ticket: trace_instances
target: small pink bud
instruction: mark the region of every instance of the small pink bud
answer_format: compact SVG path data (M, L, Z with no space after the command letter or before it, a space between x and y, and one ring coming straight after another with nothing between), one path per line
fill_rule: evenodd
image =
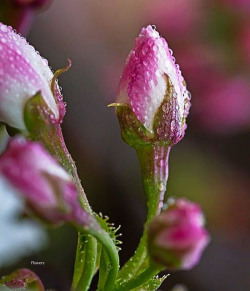
M185 199L178 199L172 203L158 216L149 224L148 235L149 252L153 261L158 264L170 269L189 269L195 266L199 261L202 253L209 241L209 235L204 226L204 220L200 206Z
M6 150L0 157L0 173L12 187L14 187L27 203L28 207L38 216L47 221L53 223L57 223L68 220L76 223L82 225L86 224L87 214L83 211L78 202L78 194L70 176L42 146L38 143L28 141L21 137L17 137L10 140Z
M10 126L21 130L25 130L25 126L23 116L24 107L28 99L35 95L40 90L45 102L53 115L53 119L59 121L61 117L56 100L50 87L53 74L50 68L49 68L47 60L42 58L39 54L32 46L28 44L26 40L16 33L14 32L12 28L0 23L0 121Z
M186 86L178 65L175 64L175 59L164 38L160 37L154 26L149 25L145 28L143 28L139 36L135 41L134 47L127 59L126 64L121 77L118 94L116 100L117 112L121 126L126 123L129 130L134 126L133 118L122 116L121 112L123 105L128 105L132 110L131 115L133 114L140 123L147 131L145 140L158 141L164 141L170 144L175 144L183 137L186 126L185 121L189 111L190 103L190 95L186 88Z
M10 274L11 275L3 276L0 280L0 284L2 284L10 289L19 290L30 290L43 291L45 290L42 283L40 279L35 273L28 269L23 268L16 271Z

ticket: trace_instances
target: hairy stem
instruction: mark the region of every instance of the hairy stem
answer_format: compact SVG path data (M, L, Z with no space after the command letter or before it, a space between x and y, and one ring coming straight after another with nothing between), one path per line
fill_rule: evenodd
M106 262L103 262L102 268L106 268L107 269L101 271L106 273L105 276L106 278L105 283L103 282L98 290L102 291L110 291L114 290L115 285L115 281L117 277L119 269L119 257L117 249L113 241L107 232L105 231L101 228L100 227L98 231L90 229L89 228L89 233L93 235L102 245L106 252L105 255L107 254L110 264L106 265L107 259L108 258L104 258Z

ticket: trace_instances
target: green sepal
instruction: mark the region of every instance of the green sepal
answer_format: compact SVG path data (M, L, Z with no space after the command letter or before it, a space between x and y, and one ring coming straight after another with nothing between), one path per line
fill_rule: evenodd
M6 130L8 134L10 137L14 137L16 135L21 133L22 132L18 129L13 127L8 126L10 125L5 124L6 128Z
M9 136L7 130L6 131L6 126L2 123L0 123L0 153L1 153L5 150L9 140Z
M53 114L45 102L41 94L41 92L37 92L34 96L27 101L24 108L24 121L27 129L32 139L39 140L39 137L43 135L43 133L49 130L52 126L53 125L51 117L53 117Z
M165 74L166 81L167 83L167 87L164 98L155 115L153 123L153 130L155 134L155 140L162 142L166 145L171 146L179 142L183 138L184 134L186 120L185 115L181 116L180 113L180 106L177 99L177 94L173 85L169 77ZM189 99L184 99L184 105L188 102L190 103ZM185 86L185 83L182 84Z
M163 248L153 247L155 246L149 246L149 252L155 264L156 263L159 267L163 268L161 267L172 269L172 268L177 269L181 267L182 262L178 256L179 256L178 252L175 253L174 251L169 251Z
M171 82L168 76L166 75L165 75L167 86L166 92L164 98L155 115L153 123L153 130L155 133L155 137L157 141L163 141L170 146L173 142L170 135L171 131L171 121L173 118L173 113L177 111L173 107L177 106L176 101L174 97L175 92L174 91L174 87Z
M133 291L153 291L158 290L158 289L166 278L168 277L168 275L164 275L166 276L160 277L157 276L151 279L147 282L140 286L140 287L133 289Z
M116 112L120 125L123 140L130 145L130 146L135 147L143 145L147 145L151 144L154 138L154 135L148 131L138 119L132 110L131 107L125 104L120 104L116 106Z
M117 249L117 251L120 251L120 249L119 245L123 243L117 238L120 237L120 234L116 232L118 232L120 228L120 226L116 227L115 228L114 224L109 222L109 217L105 216L103 218L103 216L100 212L99 216L98 214L95 214L95 216L99 224L102 228L104 231L108 233L110 237L113 241Z
M120 228L121 227L114 227L114 224L109 222L109 218L107 216L103 217L104 216L100 213L99 215L95 214L95 216L99 224L102 228L109 236L112 240L116 248L117 254L120 249L121 248L117 246L123 243L117 238L121 235L117 233ZM106 250L103 247L102 250L100 260L99 276L98 289L100 291L105 289L105 284L109 274L112 265Z

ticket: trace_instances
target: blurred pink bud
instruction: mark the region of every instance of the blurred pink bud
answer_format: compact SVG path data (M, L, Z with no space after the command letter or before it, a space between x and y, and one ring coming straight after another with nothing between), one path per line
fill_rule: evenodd
M159 140L166 141L171 144L177 143L183 136L186 125L185 120L188 114L190 105L190 95L186 88L185 83L180 71L179 66L175 64L175 59L164 38L160 37L154 26L149 25L145 28L143 28L139 36L136 40L134 46L127 59L126 64L121 77L118 94L116 100L117 106L125 104L132 108L133 113L140 122L148 131L152 135L154 140Z
M21 137L17 137L10 140L6 150L0 157L0 173L6 180L24 199L27 203L28 207L38 216L47 221L53 223L58 223L67 220L82 225L86 224L87 215L80 206L78 200L78 194L70 176L42 146L38 143L28 141Z
M244 24L241 28L241 30L239 34L239 43L242 54L244 58L245 59L249 62L247 63L250 64L250 21L249 21L245 23Z
M53 74L50 68L49 68L47 60L42 58L35 50L32 46L28 44L26 40L16 33L14 32L12 28L0 23L0 122L4 122L10 126L21 130L25 130L23 115L24 108L26 101L40 90L46 104L53 114L53 119L59 122L61 118L57 103L62 103L62 101L58 101L54 98L62 99L58 89L55 97L54 97L50 87Z
M13 0L13 2L19 5L21 5L27 7L33 7L31 8L42 7L44 5L45 5L52 1L50 0Z
M174 269L190 269L198 263L204 249L207 245L209 241L209 235L204 226L204 220L200 206L185 199L179 199L169 204L167 209L165 210L150 223L148 233L149 252L151 257L154 262L167 268Z
M180 49L176 51L178 59L182 66L182 70L185 72L187 81L190 85L192 93L195 97L193 99L192 106L195 107L196 103L198 103L204 93L210 85L217 80L221 78L221 71L223 66L221 54L212 47L208 45L197 43L193 43L185 44L185 50Z
M203 9L203 1L197 0L170 0L166 1L147 1L145 6L146 10L144 15L147 20L152 22L159 26L163 31L171 40L179 38L177 37L185 38L194 36L196 32L200 27L205 17Z
M52 0L1 0L0 2L0 6L1 12L3 12L2 16L4 16L4 23L9 25L11 26L24 36L28 34L37 11L41 8L46 8Z
M3 276L0 280L0 284L2 284L7 287L11 289L18 290L30 290L43 291L45 290L42 283L40 279L35 273L28 269L23 268L16 271L10 274L11 275Z
M230 6L232 6L230 7L234 10L241 10L241 12L246 13L248 13L250 10L250 0L223 0L221 1L225 3Z
M199 123L199 126L213 133L225 134L248 128L250 124L250 87L248 79L239 77L235 78L231 78L214 81L212 86L207 90L204 93L202 97L202 101L194 107L194 116Z

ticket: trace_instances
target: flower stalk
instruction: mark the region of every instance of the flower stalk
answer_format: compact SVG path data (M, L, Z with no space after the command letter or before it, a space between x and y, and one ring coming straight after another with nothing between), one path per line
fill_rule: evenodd
M98 291L110 291L114 289L115 283L119 269L119 258L117 249L114 242L107 232L102 229L95 219L94 219L87 230L87 234L89 234L96 238L102 245L103 249L103 254L105 253L104 257L101 259L102 263L100 272L105 274L102 281L98 286ZM88 249L87 257L85 254L85 262L87 269L92 268L92 265L95 266L96 260L91 255L91 251L97 251L95 250ZM78 283L76 288L72 290L88 290L90 285L91 281L87 284L83 275L82 275ZM86 229L80 227L82 226L78 225L77 226L81 235L86 234ZM92 237L90 236L86 238L88 240ZM87 281L90 277L86 276Z
M131 274L133 274L132 280L136 277L141 270L148 266L147 243L147 226L154 217L159 214L163 205L163 201L166 190L168 175L168 166L169 154L171 147L163 143L164 144L156 144L144 146L138 146L136 149L137 153L140 163L142 171L142 178L144 187L147 197L147 202L148 212L143 234L137 249L133 257L124 265L119 274L120 284L131 279Z
M166 41L159 35L154 26L148 26L142 30L139 36L135 41L134 46L128 57L121 78L115 103L111 105L116 107L116 112L120 125L123 139L126 143L135 148L141 165L143 183L147 198L147 202L148 212L143 234L138 247L133 257L124 265L119 274L118 281L120 287L124 285L129 286L130 282L134 282L139 274L144 274L149 275L150 264L147 247L147 228L150 221L161 212L164 196L166 190L168 175L168 162L170 149L183 138L186 127L186 118L188 114L190 105L190 95L186 88L185 82Z

